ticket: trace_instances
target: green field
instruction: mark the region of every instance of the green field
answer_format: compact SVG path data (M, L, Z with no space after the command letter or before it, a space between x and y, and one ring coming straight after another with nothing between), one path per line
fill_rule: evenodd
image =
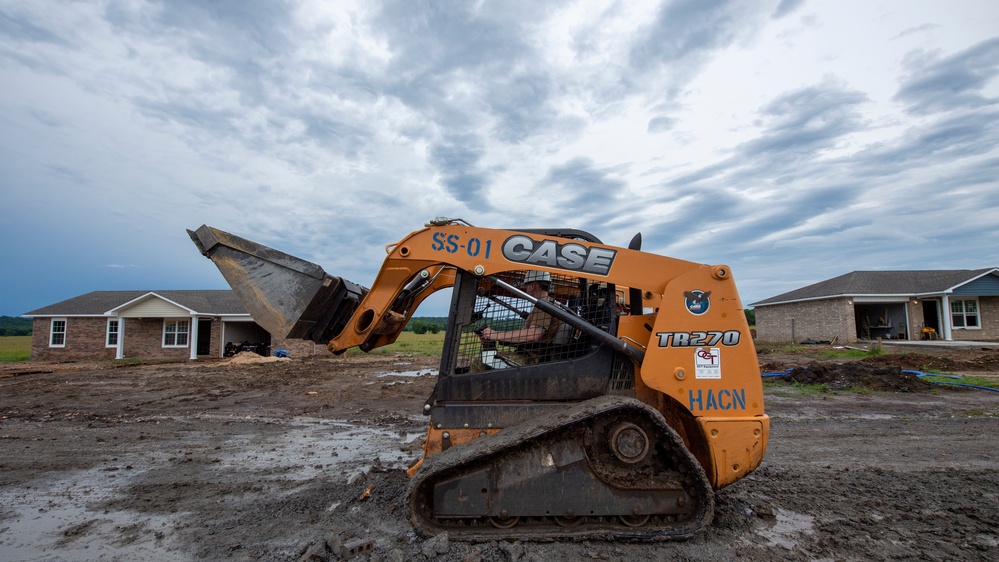
M27 361L30 357L31 336L5 336L0 338L0 362L8 362Z
M432 334L417 334L410 332L403 332L393 344L372 351L373 354L380 354L400 352L418 356L439 357L443 349L444 333ZM27 361L30 357L31 336L8 336L0 338L0 362L8 362ZM347 356L364 353L355 348L347 351Z
M436 334L431 333L419 334L411 332L402 332L398 338L393 344L373 350L370 354L379 354L400 352L418 356L439 357L442 352L445 333L443 331ZM348 356L364 353L356 348L352 348L346 352Z

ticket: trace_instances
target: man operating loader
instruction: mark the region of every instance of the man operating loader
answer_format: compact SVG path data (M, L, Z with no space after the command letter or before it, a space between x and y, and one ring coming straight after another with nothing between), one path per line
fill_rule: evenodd
M519 365L536 364L540 359L539 349L544 345L552 342L557 334L560 321L536 307L529 313L522 328L506 331L496 331L487 327L482 330L480 337L483 342L496 342L502 345L517 346L517 351L504 353L500 356L506 361ZM524 292L538 300L551 301L548 294L551 287L551 277L549 273L540 271L528 271L525 276L522 285Z

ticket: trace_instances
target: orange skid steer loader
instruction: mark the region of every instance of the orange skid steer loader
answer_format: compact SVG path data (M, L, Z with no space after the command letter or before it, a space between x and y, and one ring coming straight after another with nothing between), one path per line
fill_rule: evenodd
M474 227L460 220L437 219L386 248L387 257L370 288L327 274L320 266L205 225L189 233L201 252L214 262L257 323L277 337L301 338L325 344L335 355L357 346L365 352L394 342L422 302L435 291L452 289L438 381L422 409L430 421L423 456L411 469L407 502L413 526L426 536L444 532L463 540L593 538L656 540L688 537L711 523L715 491L742 478L761 464L770 432L755 349L731 272L726 266L691 263L641 251L640 234L625 248L606 245L587 232L569 229L500 230Z

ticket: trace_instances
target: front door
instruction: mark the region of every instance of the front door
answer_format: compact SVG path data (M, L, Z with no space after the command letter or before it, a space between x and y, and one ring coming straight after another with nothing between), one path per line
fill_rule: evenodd
M212 319L198 319L197 355L209 355L211 352L210 342L211 344L211 335Z
M938 311L940 301L929 299L922 301L923 314L925 327L934 329L938 334L940 333L939 316Z

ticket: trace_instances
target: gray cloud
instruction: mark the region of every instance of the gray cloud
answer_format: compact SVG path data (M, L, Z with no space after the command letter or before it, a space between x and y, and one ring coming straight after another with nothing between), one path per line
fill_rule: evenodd
M532 17L541 17L556 4L526 2L476 6L465 2L433 3L416 12L410 2L389 2L384 5L376 21L392 52L392 59L387 69L386 92L445 128L466 132L482 123L473 116L484 110L497 120L496 135L509 142L516 142L545 127L550 111L546 109L551 87L550 79L534 61L535 53L521 26ZM477 100L470 105L454 93L471 89Z
M867 177L881 176L908 171L913 167L932 167L945 162L982 155L993 151L999 140L999 111L990 110L975 114L959 114L945 116L918 127L912 127L894 143L872 147L857 154L855 161L858 171ZM968 178L974 178L972 173Z
M605 207L608 201L618 197L627 183L617 176L619 171L597 168L591 158L576 158L559 165L552 166L540 183L543 188L557 187L561 189L562 197L559 201L567 206L568 213L579 216L579 210L589 210L588 207Z
M548 101L552 85L550 78L541 73L511 77L508 81L499 84L492 94L487 95L487 102L492 113L499 117L499 123L494 133L503 141L514 143L531 136L540 130L545 130L551 127L554 110L549 107Z
M653 117L648 123L647 130L650 133L661 133L670 131L677 125L677 119L664 116Z
M633 46L630 55L630 63L633 68L644 70L668 64L682 63L699 65L713 51L731 44L735 38L752 26L754 17L759 17L762 7L743 2L727 0L679 0L663 3L655 19L644 35Z
M939 28L939 26L935 24L931 24L927 23L922 25L906 29L902 31L891 39L899 39L906 36L934 30Z
M29 17L23 14L15 13L13 7L8 7L0 12L0 35L14 41L25 41L31 43L48 43L64 47L70 46L70 41L46 28L31 21Z
M780 2L774 11L771 17L775 19L779 19L785 17L798 10L801 6L805 4L805 0L781 0Z
M957 109L972 109L996 104L999 100L984 97L981 90L999 74L999 37L979 43L950 56L940 57L938 53L917 52L910 54L905 63L908 74L902 83L894 99L907 105L907 110L914 114L924 114Z
M827 82L823 84L788 93L776 99L763 108L761 113L765 128L758 139L745 144L742 151L745 156L762 156L794 159L805 153L809 153L828 147L842 136L858 130L863 125L858 106L866 101L866 96L861 92L846 90L832 83Z
M166 0L157 2L156 19L154 23L160 24L163 34L183 37L194 58L240 70L244 74L254 74L259 67L253 61L266 60L286 52L294 47L286 32L290 23L290 13L294 4L280 0L218 0L206 3L195 0ZM111 20L123 24L122 17Z
M445 186L450 194L474 210L483 211L490 207L484 190L489 186L485 173L480 169L480 162L484 154L484 146L481 139L472 135L455 135L431 147L429 156L431 162L439 170Z

